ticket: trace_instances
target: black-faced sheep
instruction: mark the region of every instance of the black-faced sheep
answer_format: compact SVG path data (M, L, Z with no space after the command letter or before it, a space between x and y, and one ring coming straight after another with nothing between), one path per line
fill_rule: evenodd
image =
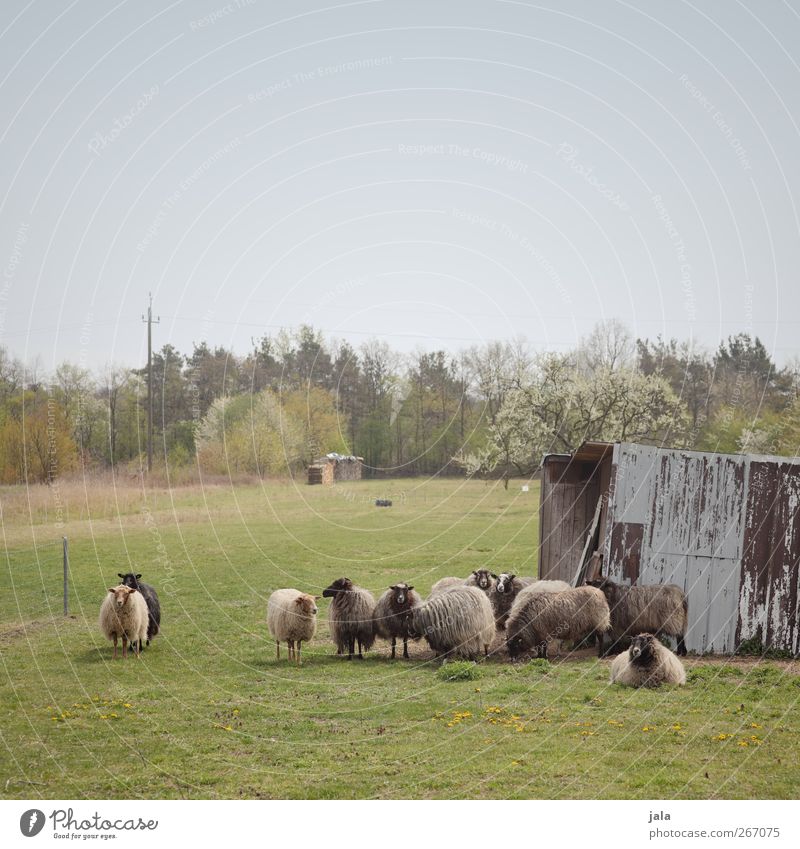
M449 576L446 578L440 578L431 588L428 598L453 589L453 587L464 587L464 579Z
M267 606L267 623L269 631L276 642L276 658L280 660L280 644L283 640L287 643L289 660L295 659L299 666L301 662L301 644L312 639L316 631L317 597L289 588L275 590L269 598Z
M654 634L645 633L634 636L629 650L618 655L611 664L610 677L611 682L627 686L655 688L663 684L684 685L686 681L686 674L683 665L676 655L662 644Z
M131 573L117 573L120 579L122 584L140 592L145 600L148 610L148 627L147 631L146 646L159 633L160 627L161 615L159 599L156 591L154 587L141 581L141 574ZM139 645L139 651L143 646Z
M462 583L467 586L473 586L478 588L488 595L491 591L494 583L491 571L486 569L480 569L472 572L470 576Z
M599 636L602 652L602 636L610 628L610 613L604 594L591 586L569 589L556 593L539 592L530 593L528 588L519 593L511 611L506 625L506 644L510 657L514 659L523 653L536 648L540 657L547 657L547 644L549 640L580 640L591 634Z
M461 586L432 596L425 602L406 614L409 635L413 637L424 637L437 655L449 655L474 660L482 653L487 654L495 633L495 626L492 608L485 593L475 587Z
M495 582L489 596L494 612L497 627L502 630L505 626L513 601L521 590L535 579L519 577L512 573L502 573L498 575L492 574Z
M122 640L122 658L127 657L127 643L130 642L135 654L139 654L138 648L146 638L148 622L148 611L146 602L140 592L124 585L110 588L101 605L99 620L99 625L106 638L114 642L114 658L117 658L117 641Z
M348 578L339 578L323 591L323 597L332 598L328 615L331 635L339 654L343 654L346 647L348 654L348 661L352 659L357 644L358 650L358 658L363 659L362 651L369 650L374 643L375 635L373 616L376 601L370 592L353 584Z
M685 636L688 619L688 600L682 589L674 584L639 586L625 586L604 578L589 582L590 586L596 587L604 593L611 611L611 633L613 644L624 637L631 637L640 633L674 636L677 641L677 654L686 655Z
M375 607L373 615L376 635L386 639L391 639L391 658L395 659L397 638L403 638L403 658L409 658L408 643L409 636L406 615L409 611L421 604L421 599L412 586L403 583L399 583L392 586L381 595Z

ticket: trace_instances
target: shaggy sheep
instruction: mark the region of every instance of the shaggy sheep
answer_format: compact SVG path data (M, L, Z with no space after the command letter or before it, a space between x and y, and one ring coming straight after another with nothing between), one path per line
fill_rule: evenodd
M482 653L487 654L495 633L495 625L491 606L485 593L475 587L461 586L435 595L406 614L408 633L413 638L424 636L432 649L439 655L459 656L474 660Z
M654 634L644 633L633 638L629 651L619 654L611 664L610 677L611 683L617 683L625 686L654 688L663 684L684 685L686 681L686 674L683 665L676 655L662 644Z
M467 586L472 586L477 587L482 590L488 595L491 591L493 587L493 574L487 569L474 570L471 575L461 583Z
M99 625L106 638L114 642L114 658L117 658L117 640L122 639L122 657L127 658L127 643L130 642L135 654L139 654L138 646L147 638L148 611L146 602L140 592L124 585L110 588L102 603L99 618Z
M409 636L405 614L409 611L421 604L421 599L412 586L401 583L392 586L381 595L373 612L374 628L377 636L387 639L391 639L391 658L395 659L397 638L401 637L403 641L403 658L409 658L407 643Z
M603 592L611 609L612 637L613 643L626 636L631 637L640 633L653 633L658 636L665 635L674 636L677 641L677 654L686 655L685 636L688 618L688 600L682 589L674 584L639 586L627 586L616 583L606 578L588 582Z
M118 576L121 580L121 584L139 590L145 600L148 610L148 623L146 645L159 633L161 616L159 599L156 591L154 587L146 583L140 581L141 574L129 573L118 573ZM139 651L143 645L139 645Z
M429 593L429 598L439 593L447 591L457 587L463 587L465 584L465 580L457 577L445 577L435 582Z
M600 590L590 587L571 588L560 592L530 592L531 586L520 592L511 610L506 627L506 641L508 652L512 659L536 646L540 657L547 658L547 641L554 639L580 640L591 634L599 635L602 652L602 635L610 628L610 612L604 595Z
M496 580L490 596L495 613L498 629L504 629L513 604L520 592L527 590L534 592L559 592L570 588L566 582L555 580L538 581L534 578L518 577L511 573L502 573L498 576L492 575Z
M373 619L375 600L370 592L353 584L348 578L339 578L323 591L323 597L333 598L328 614L331 636L337 646L338 654L343 654L346 647L348 651L348 660L352 659L357 643L358 649L358 658L363 659L362 650L368 650L374 642L375 634Z
M287 643L289 660L295 659L299 666L301 662L301 643L312 639L316 631L317 597L303 593L295 589L286 588L274 591L268 600L267 609L267 625L270 633L276 642L276 658L280 660L280 644L282 640Z

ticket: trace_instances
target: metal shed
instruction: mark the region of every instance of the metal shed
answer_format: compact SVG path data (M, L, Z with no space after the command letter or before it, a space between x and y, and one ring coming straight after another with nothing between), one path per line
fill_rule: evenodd
M689 597L689 629L685 640L689 651L732 653L742 641L752 639L766 647L800 653L800 516L800 459L688 451L628 443L587 442L572 454L547 455L543 461L540 515L539 576L580 583L600 572L614 580L630 584L674 583L683 587Z

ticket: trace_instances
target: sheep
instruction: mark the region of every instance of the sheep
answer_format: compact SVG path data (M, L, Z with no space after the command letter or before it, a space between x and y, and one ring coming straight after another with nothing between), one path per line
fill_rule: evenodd
M463 585L477 587L483 591L488 595L491 591L493 587L492 577L496 577L487 569L474 570L467 579L463 581Z
M140 581L141 574L129 573L118 573L122 585L139 590L144 598L148 609L148 627L145 645L149 646L150 642L159 633L161 617L159 598L154 587L146 583ZM139 645L140 652L143 645Z
M602 653L602 635L610 628L610 612L605 597L601 591L592 587L571 588L558 593L546 592L530 592L531 586L520 592L512 607L506 626L506 643L508 652L512 660L536 646L540 657L547 658L547 641L553 639L580 640L591 634L600 636L600 649Z
M140 655L138 648L147 637L148 617L148 609L144 598L139 591L123 585L110 587L101 605L99 620L99 625L106 638L114 642L114 660L117 656L117 640L122 639L122 657L127 658L127 643L130 642L136 656Z
M353 584L350 579L343 577L335 581L323 591L323 597L333 598L328 614L331 636L337 646L338 654L343 654L346 646L348 653L348 660L352 660L356 642L358 646L358 659L363 659L363 651L369 650L374 643L375 633L373 618L375 600L370 592Z
M686 681L686 674L683 665L676 655L660 642L656 636L650 633L643 633L634 637L629 650L618 655L611 664L610 675L611 682L627 686L655 688L663 684L683 686Z
M600 589L606 597L611 611L612 633L612 644L626 636L631 637L640 633L675 636L677 642L677 654L686 656L685 636L688 618L688 600L682 589L674 584L639 586L627 586L616 583L606 578L590 581L589 585Z
M421 599L418 593L414 591L414 587L402 582L392 586L381 595L375 607L373 614L374 627L376 635L386 639L391 639L391 659L396 657L396 642L398 637L402 637L403 643L403 658L409 659L408 642L409 637L405 613L421 604Z
M275 590L269 597L267 607L267 625L270 633L276 642L276 659L280 660L280 642L287 641L289 661L295 658L297 665L301 665L301 643L312 639L316 631L317 597L289 588Z
M440 579L432 585L429 595L430 598L439 593L451 590L455 587L461 587L465 585L465 580L461 578L448 576Z
M408 633L413 638L424 636L437 655L453 655L475 660L482 651L486 656L495 634L495 625L491 605L485 593L476 587L462 586L432 596L424 603L414 608L406 614Z
M502 573L498 575L492 575L496 580L490 596L495 613L497 628L504 630L512 606L515 599L522 590L532 587L538 592L559 592L570 587L565 581L538 581L534 578L518 577L512 573Z

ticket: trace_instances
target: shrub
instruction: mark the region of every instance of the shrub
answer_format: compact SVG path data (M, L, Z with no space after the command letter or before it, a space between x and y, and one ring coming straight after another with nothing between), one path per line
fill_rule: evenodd
M447 681L470 681L480 678L481 673L476 663L468 661L451 661L443 664L437 672L437 676L440 680Z

